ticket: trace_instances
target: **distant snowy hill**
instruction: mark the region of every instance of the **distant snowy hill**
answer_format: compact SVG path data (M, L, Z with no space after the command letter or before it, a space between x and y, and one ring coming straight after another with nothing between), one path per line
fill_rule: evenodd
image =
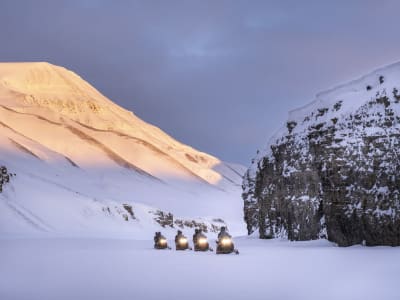
M232 232L242 233L242 205L240 198L240 186L245 169L241 165L230 164L178 142L158 128L150 125L108 99L77 75L63 68L46 63L0 63L0 165L4 165L13 175L9 183L4 183L3 191L0 195L0 234L60 233L65 234L125 235L148 236L148 232L162 229L161 223L172 231L180 227L192 230L192 226L204 226L209 230L215 230L226 222Z
M400 62L375 71L359 79L325 92L318 94L315 101L290 113L287 123L270 139L264 150L259 152L245 176L243 196L245 204L245 215L249 234L258 229L261 238L283 237L293 240L308 240L320 238L326 238L343 246L364 243L368 245L400 245Z

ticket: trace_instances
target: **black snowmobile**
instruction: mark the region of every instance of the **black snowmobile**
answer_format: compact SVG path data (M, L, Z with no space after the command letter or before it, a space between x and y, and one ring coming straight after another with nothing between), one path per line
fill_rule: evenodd
M221 231L218 235L217 245L217 249L216 254L228 254L232 253L239 254L239 250L235 249L234 244L232 240L232 237L226 232L226 228L222 226Z
M156 232L154 239L154 248L157 249L170 249L172 248L168 247L167 239L160 233L162 232Z
M210 247L206 236L200 231L197 231L195 235L193 240L194 246L194 251L204 251L202 252L209 251L213 251L212 247L211 249Z
M181 231L178 231L177 235L175 236L175 240L176 250L188 250L186 249L192 250L192 249L189 245L188 239L183 235Z
M231 237L221 237L217 242L217 249L216 254L228 254L232 253L239 254L239 252L238 250L234 248L234 244Z

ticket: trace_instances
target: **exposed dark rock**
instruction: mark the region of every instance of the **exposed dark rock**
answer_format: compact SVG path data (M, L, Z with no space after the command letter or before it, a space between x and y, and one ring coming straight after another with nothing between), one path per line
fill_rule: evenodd
M127 204L123 204L124 209L128 212L132 219L136 219L135 215L134 214L132 206Z
M173 213L167 213L160 210L154 211L149 212L155 215L154 220L158 223L163 227L179 228L183 229L186 228L201 229L204 233L211 232L215 232L213 233L219 232L222 226L227 227L225 223L222 219L214 219L210 222L204 222L188 219L174 219Z
M336 112L337 111L341 108L343 101L341 100L342 101L338 101L338 102L334 104L333 108Z
M282 237L291 240L311 240L325 237L341 246L348 246L356 244L400 246L400 106L397 89L393 89L393 95L388 96L382 88L374 99L368 100L344 114L340 112L343 101L337 102L329 108L313 108L301 125L289 131L283 131L273 139L266 152L260 154L244 177L243 192L245 219L249 235L258 229L260 238Z
M155 216L154 220L158 223L163 227L169 227L173 228L174 226L174 218L172 214L173 213L167 213L160 210L156 210L158 211L152 212Z
M3 186L9 183L11 177L15 176L15 174L13 174L9 173L7 168L5 166L1 166L0 169L0 194L3 190Z
M136 220L136 218L134 214L132 206L126 204L115 206L111 208L109 206L103 207L102 206L102 211L107 214L113 216L120 216L126 221L132 220Z
M287 125L287 127L290 134L295 127L296 127L297 123L292 121L290 122L288 122ZM258 151L257 155L259 153Z

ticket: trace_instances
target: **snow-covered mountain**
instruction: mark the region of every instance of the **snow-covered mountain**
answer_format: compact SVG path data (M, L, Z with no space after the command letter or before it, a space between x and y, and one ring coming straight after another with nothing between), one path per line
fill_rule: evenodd
M245 176L243 187L243 196L245 204L245 216L249 233L259 230L260 238L267 238L281 236L294 240L306 240L324 237L341 245L346 246L364 242L368 245L400 245L400 91L400 62L375 71L357 80L317 95L316 100L301 108L290 112L288 122L269 141L264 150L259 152Z
M177 141L158 128L143 121L130 112L112 102L76 74L64 68L46 63L0 63L0 165L4 165L11 174L10 183L3 183L3 191L0 195L0 234L7 234L39 232L73 234L122 234L148 235L149 230L160 229L160 224L174 230L180 227L206 226L210 230L215 229L225 221L233 232L241 232L242 206L240 199L240 187L244 170L242 166L223 162L212 156L194 149Z

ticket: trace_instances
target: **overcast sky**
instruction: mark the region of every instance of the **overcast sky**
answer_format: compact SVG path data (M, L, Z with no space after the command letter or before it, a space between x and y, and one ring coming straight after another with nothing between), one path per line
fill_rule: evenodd
M132 111L141 118L158 126L180 141L226 160L248 165L255 153L286 120L288 111L311 101L316 93L390 63L400 60L400 1L370 0L324 1L257 1L253 0L167 1L55 0L41 1L0 0L0 61L47 61L73 70L118 104Z

